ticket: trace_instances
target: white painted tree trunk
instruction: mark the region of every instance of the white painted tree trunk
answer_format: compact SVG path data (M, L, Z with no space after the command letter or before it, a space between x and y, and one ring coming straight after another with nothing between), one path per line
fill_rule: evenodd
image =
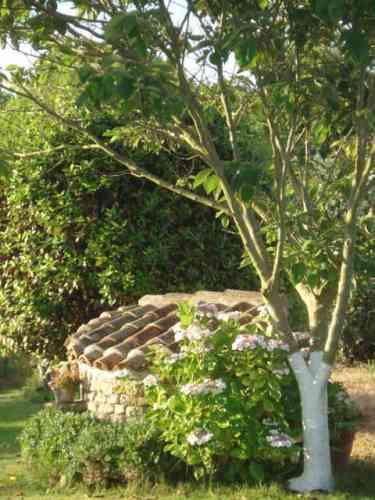
M301 476L290 480L288 488L300 492L307 492L316 490L331 491L334 486L334 480L332 472L330 449L328 419L327 388L328 379L332 368L322 360L323 352L312 352L309 364L305 362L302 353L296 352L289 356L289 361L298 383L301 399L303 423L304 458L304 470Z

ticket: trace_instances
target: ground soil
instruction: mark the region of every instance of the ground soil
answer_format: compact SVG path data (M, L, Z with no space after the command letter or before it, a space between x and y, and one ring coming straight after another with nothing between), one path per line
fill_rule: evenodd
M332 378L336 381L342 382L347 389L350 395L358 405L363 416L363 419L356 434L352 454L352 460L365 460L375 464L375 370L371 370L365 365L351 367L345 366L338 366L335 370Z

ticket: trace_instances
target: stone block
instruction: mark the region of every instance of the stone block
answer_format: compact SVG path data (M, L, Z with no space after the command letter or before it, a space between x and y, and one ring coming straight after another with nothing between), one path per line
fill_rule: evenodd
M95 413L97 410L98 406L96 402L94 401L89 401L87 405L88 412L89 411Z
M113 415L111 421L115 423L125 423L126 421L126 415L124 414L120 415Z
M104 414L108 415L114 412L114 405L112 405L107 403L105 404L101 404L100 407L99 412Z
M122 415L126 413L126 407L124 405L116 404L114 407L114 414L117 415Z

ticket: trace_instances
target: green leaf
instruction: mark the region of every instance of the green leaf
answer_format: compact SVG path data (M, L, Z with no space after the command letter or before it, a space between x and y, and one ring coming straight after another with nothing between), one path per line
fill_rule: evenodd
M257 51L256 43L254 39L248 39L240 42L235 50L235 54L237 61L241 68L245 69L250 66L254 59L256 55Z
M120 40L123 36L125 34L132 38L138 35L138 30L137 15L134 13L123 13L113 17L108 23L106 27L105 34L106 39L111 43L114 43Z
M320 277L318 273L310 273L307 277L307 281L308 285L312 288L314 288L319 285L320 281Z
M130 98L133 93L134 93L135 87L135 80L125 75L123 75L118 79L117 84L117 88L121 96L125 98L126 99Z
M294 265L293 265L291 269L292 277L294 283L297 284L303 281L304 278L306 273L306 267L304 263L300 262L299 262Z
M214 65L216 66L220 64L221 60L221 56L219 52L215 51L211 53L209 57L209 62Z
M267 9L269 1L270 0L259 0L259 7L263 10Z
M221 223L224 228L228 228L230 223L230 220L228 216L224 215L221 218Z
M318 144L321 144L325 142L330 133L330 129L324 124L326 123L320 122L322 123L319 123L313 128L313 132L314 138Z
M355 60L363 64L369 63L369 43L368 34L357 31L349 31L343 34L343 39L345 47L353 58Z
M146 57L147 53L147 48L145 43L143 39L139 37L137 37L134 46L135 50L138 56L142 58Z
M330 21L330 17L328 7L329 1L325 0L314 0L313 3L313 8L315 12L315 14L323 20L326 21Z
M0 178L8 178L11 172L9 164L4 160L0 159Z
M246 202L250 202L254 195L254 189L253 185L249 184L246 184L240 188L239 195L241 200L246 203Z
M256 166L257 165L252 165L248 162L238 163L238 168L233 175L231 173L231 185L233 189L238 195L242 201L246 202L251 200L262 177L263 173L262 169Z
M216 190L220 184L220 179L215 175L211 175L204 180L203 186L207 194L209 194Z
M335 23L339 21L343 16L345 12L345 0L329 0L331 1L326 1L326 2L328 9L329 19L330 17L331 21Z
M272 401L268 399L264 399L263 402L263 407L266 412L273 412L275 409L274 405Z
M195 189L204 183L208 176L210 176L212 172L212 169L210 168L206 168L201 171L195 176L193 185L193 189Z

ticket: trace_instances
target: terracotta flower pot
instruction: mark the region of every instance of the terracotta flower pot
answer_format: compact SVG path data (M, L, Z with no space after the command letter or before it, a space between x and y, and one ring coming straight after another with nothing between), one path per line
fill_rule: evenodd
M351 454L353 446L355 435L355 430L347 430L342 432L338 441L332 451L332 460L334 469L337 470L345 469L349 464Z
M70 402L74 401L76 388L74 385L70 386L55 388L53 390L55 396L56 404Z

